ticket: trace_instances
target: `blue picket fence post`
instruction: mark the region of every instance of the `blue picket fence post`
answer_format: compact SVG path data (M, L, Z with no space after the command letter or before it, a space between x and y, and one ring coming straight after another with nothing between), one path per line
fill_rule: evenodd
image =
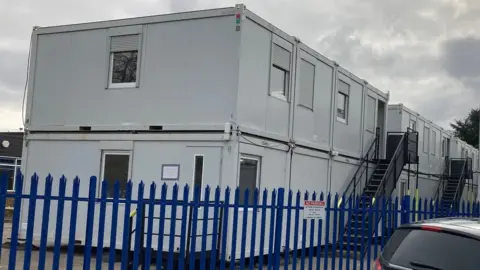
M145 267L149 267L151 263L152 253L152 238L154 237L147 237L149 236L153 236L153 225L154 217L155 201L156 185L153 181L150 186L150 191L148 205L147 227L146 248L144 264Z
M15 185L14 213L13 214L12 222L11 241L11 246L9 262L9 269L14 269L16 262L17 249L20 218L21 206L22 200L21 195L22 197L23 183L23 175L17 175Z
M131 233L130 230L131 230L130 225L130 219L133 214L131 211L132 183L133 182L129 181L126 186L124 210L123 230L122 245L122 250L121 269L127 269L130 250L130 243L129 238Z
M156 269L162 269L163 259L163 252L165 227L164 222L159 222L160 224L158 234L157 250L156 257ZM159 216L159 220L165 220L166 213L166 209L167 193L168 187L165 182L161 188L160 207Z
M141 260L140 256L140 252L143 248L142 240L144 232L143 233L144 219L144 185L143 181L138 185L137 204L137 210L135 226L135 236L134 245L133 262L132 269L138 269L139 264Z
M201 270L205 270L206 262L207 241L208 233L208 226L210 202L210 187L208 186L206 187L205 187L203 203L204 210L202 224L202 238L201 255L200 268ZM246 235L243 236L246 238ZM212 240L213 242L213 237Z
M73 267L75 236L76 236L77 216L78 204L80 185L80 179L76 176L73 182L73 187L71 201L70 215L69 242L68 247L67 256L66 269L72 269Z
M52 268L57 269L59 268L60 260L61 238L62 238L63 221L64 209L65 200L66 182L67 180L65 176L60 177L60 185L58 194L57 211L57 216L55 232L54 249L53 265Z
M25 248L24 261L24 269L29 270L31 262L32 245L33 239L33 233L35 218L36 205L37 199L38 181L38 177L35 173L31 178L30 187L30 197L29 204L28 217ZM3 221L1 225L3 226ZM2 231L3 233L3 227Z
M52 187L53 181L53 177L49 174L46 179L45 186L43 205L43 212L41 230L40 246L39 257L38 270L45 270L46 251L46 247L48 234L48 228L50 213L50 207Z
M184 259L186 255L187 243L187 218L189 211L190 207L189 196L189 192L190 190L188 185L187 184L184 188L183 192L182 209L181 224L180 235L181 239L180 240L180 258L178 262L178 268L180 269L184 269L185 262L186 260Z
M113 270L114 268L115 259L116 255L116 244L117 234L118 212L119 205L120 191L120 184L118 180L114 183L113 199L112 208L112 220L110 236L110 246L108 264L108 270Z
M275 252L275 260L274 269L278 269L280 266L280 256L282 243L283 221L283 211L284 203L285 191L283 188L279 188L277 197L278 195L277 209L276 216L275 237L275 242L274 240L275 246L274 250ZM250 247L253 248L255 247Z
M106 180L102 180L104 181L101 181L101 189L100 206L98 234L97 242L96 263L96 269L102 269L103 255L103 250L104 234L105 226L106 204L108 186L108 182Z
M87 211L86 230L85 237L84 260L83 266L84 270L90 269L90 264L92 245L92 240L94 229L93 227L94 223L95 206L96 192L96 187L97 179L94 175L90 178Z

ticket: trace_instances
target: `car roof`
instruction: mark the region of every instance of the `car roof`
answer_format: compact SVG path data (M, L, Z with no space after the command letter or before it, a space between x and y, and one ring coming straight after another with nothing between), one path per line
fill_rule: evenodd
M406 228L413 227L432 226L440 228L449 231L454 232L465 233L471 235L476 236L476 238L480 238L480 218L456 217L450 217L446 218L440 218L425 220L403 225L401 226Z

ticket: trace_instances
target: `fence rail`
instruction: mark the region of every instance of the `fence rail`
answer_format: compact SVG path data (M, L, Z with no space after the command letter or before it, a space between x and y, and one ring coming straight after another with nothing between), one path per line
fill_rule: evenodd
M23 264L24 269L45 269L47 255L52 253L52 269L64 268L73 269L74 261L83 260L84 269L111 269L120 265L121 269L152 269L206 269L263 268L320 269L370 269L375 259L392 233L399 225L416 220L430 219L445 213L440 213L442 203L427 199L414 200L407 196L403 198L377 198L353 197L349 200L344 196L312 192L288 191L282 188L271 190L247 190L205 187L202 191L198 186L192 191L188 186L145 184L128 182L125 186L125 198L121 197L121 185L117 182L112 186L106 181L97 182L97 177L91 177L85 185L77 178L68 181L64 176L55 181L50 175L44 180L35 175L24 182L23 175L17 174L15 194L7 193L6 176L0 182L0 208L4 207L8 197L14 200L14 210L11 228L8 260L3 257L0 248L0 260L8 262L9 270ZM450 209L448 216L479 217L480 203L462 202L459 207ZM364 217L370 219L368 225L349 231L346 223L353 217ZM0 239L6 238L5 222L0 222ZM360 201L376 200L372 208L365 208L365 204ZM368 241L356 242L357 236L366 236ZM46 246L49 240L53 241L53 251ZM24 250L19 249L19 240L24 240ZM109 187L113 189L113 198L107 196ZM33 250L34 241L39 241L38 250ZM5 220L5 213L0 210L0 219ZM38 253L38 261L32 260L34 253ZM76 245L81 246L81 253L76 252ZM378 216L381 222L371 222ZM338 236L348 234L346 239Z

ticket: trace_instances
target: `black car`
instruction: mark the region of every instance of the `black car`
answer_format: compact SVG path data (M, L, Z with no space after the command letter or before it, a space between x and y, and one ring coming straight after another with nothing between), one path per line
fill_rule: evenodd
M434 219L403 225L396 229L385 246L381 254L375 262L374 270L480 270L480 219L476 218L443 218L441 219Z

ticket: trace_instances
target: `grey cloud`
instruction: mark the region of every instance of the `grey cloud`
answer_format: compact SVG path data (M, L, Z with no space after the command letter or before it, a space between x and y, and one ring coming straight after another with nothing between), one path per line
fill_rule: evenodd
M170 0L170 8L172 12L182 12L191 10L195 9L197 5L197 1L195 0Z
M446 71L452 76L459 79L470 78L474 78L480 75L480 39L469 37L465 38L460 38L446 41L443 46L444 46L444 66Z
M14 91L19 91L23 86L25 82L28 53L26 52L21 52L0 50L0 83L11 89L14 89Z

